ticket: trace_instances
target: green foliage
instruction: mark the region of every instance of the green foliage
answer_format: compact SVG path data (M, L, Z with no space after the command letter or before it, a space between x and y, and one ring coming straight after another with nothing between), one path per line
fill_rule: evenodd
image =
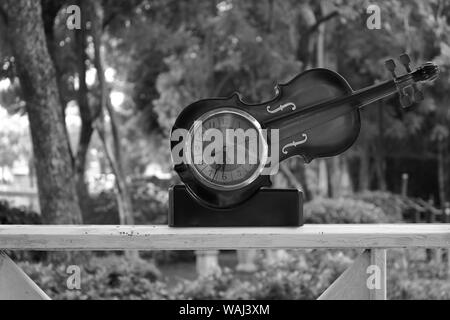
M378 191L366 191L338 199L325 199L319 198L305 204L304 209L305 223L402 223L406 221L413 222L413 218L418 214L422 218L427 216L429 213L440 214L440 211L432 205L420 199L405 197L394 193Z
M390 223L398 223L406 220L414 222L412 218L418 214L424 216L429 213L440 214L440 211L432 205L420 199L411 198L389 192L375 191L365 191L367 192L358 193L349 197L352 199L360 200L374 205L382 209L388 218Z
M29 275L52 299L161 299L166 298L163 285L156 281L160 276L159 272L152 263L145 261L130 261L122 257L112 255L106 258L92 258L86 266L81 266L81 290L71 290L67 289L66 281L69 275L66 272L66 266L40 263L34 264L27 262L20 263L20 266L28 276Z
M182 281L175 285L169 285L152 263L144 260L131 262L120 256L111 256L100 258L92 258L81 270L81 290L67 290L66 283L68 275L64 266L57 266L50 264L23 262L19 265L52 299L205 299L209 300L230 299L264 299L268 300L287 299L317 299L339 275L351 264L357 253L353 251L342 252L337 250L310 250L306 251L290 251L287 258L271 265L262 256L259 262L259 270L251 275L244 275L226 268L222 272L190 281ZM441 265L427 263L417 258L412 259L406 272L400 263L404 251L390 250L388 256L388 299L449 299L449 283L445 276L445 268Z
M342 198L340 199L331 199L319 198L305 204L304 207L304 213L305 223L329 224L332 223L384 223L389 222L389 218L385 214L382 209L373 204L362 201Z
M450 281L446 281L437 279L415 279L413 280L406 280L403 282L393 282L393 287L389 290L393 293L390 295L391 299L410 300L450 300Z
M119 216L116 196L113 191L106 191L92 197L92 207L91 215L85 214L83 223L87 224L110 224L115 225L120 224L119 220Z
M237 274L227 269L218 274L214 274L194 281L185 281L173 289L179 299L260 299L264 300L279 299L295 300L300 299L315 299L340 275L352 261L340 252L332 252L314 251L309 253L301 252L291 252L287 259L275 264L269 264L264 260L260 261L262 270L257 272L248 279L243 281Z
M169 287L153 264L146 261L129 261L122 257L116 256L110 256L106 258L91 258L87 265L81 267L81 290L67 290L66 282L68 277L65 266L40 263L23 262L19 264L23 271L28 275L53 299L314 299L350 264L351 260L340 252L314 252L307 254L299 252L293 252L289 259L281 263L269 265L262 261L264 270L256 273L251 279L243 281L238 274L230 270L226 269L219 274L215 274L193 281L184 281L173 287Z
M450 297L450 282L447 275L448 272L446 263L443 263L435 259L431 261L427 261L425 256L425 250L389 250L388 255L388 277L387 281L388 285L388 296L390 299L411 300L448 300ZM402 259L405 262L401 263ZM406 262L406 267L403 263Z
M371 192L367 191L345 198L335 199L319 198L304 204L304 211L305 223L320 223L324 224L335 223L396 223L403 222L403 216L411 216L416 212L425 213L432 209L437 213L437 209L430 207L424 202L418 199L407 198L387 192ZM166 223L167 211L167 186L162 186L151 182L134 184L132 188L132 197L136 222L140 224L161 224ZM114 192L110 191L99 194L93 198L94 210L92 217L87 219L87 223L96 224L118 224L117 206Z
M15 207L11 207L9 203L5 201L0 201L0 225L5 224L42 224L42 221L40 215L23 207L19 208Z
M384 163L388 157L435 157L436 142L448 138L450 115L447 111L449 99L448 77L450 68L449 27L450 8L446 2L435 0L386 0L377 4L381 7L382 26L381 30L369 30L364 26L368 16L365 9L371 2L354 0L312 1L221 1L198 0L194 5L187 0L143 0L121 1L103 0L102 4L104 15L102 43L106 67L112 68L117 72L109 88L125 93L126 101L120 109L120 126L126 137L120 144L131 159L130 168L141 174L149 162L157 162L166 168L170 165L167 138L174 119L183 108L195 100L215 96L226 96L237 90L250 102L260 102L274 96L273 86L278 82L283 82L305 69L317 66L318 23L323 21L325 66L341 73L355 89L389 78L389 74L383 66L384 60L406 51L410 52L415 63L434 59L443 70L440 79L429 88L424 88L426 100L409 110L402 110L396 97L384 100L376 106L368 106L362 114L363 128L357 143L347 154L358 159L369 154L369 171L374 172L372 165L379 165L385 175L387 169ZM76 34L65 27L64 3L43 0L43 14L46 24L54 24L54 29L47 28L47 41L60 76L60 94L65 103L76 100L77 63L79 51L75 50ZM8 108L20 102L19 87L5 35L0 32L0 43L5 44L0 51L0 77L8 76L15 85L13 89L0 93L0 103ZM89 101L93 108L98 102L98 83L89 88ZM86 66L93 68L92 39L89 39ZM12 153L0 152L5 158ZM49 20L54 14L56 21ZM324 20L331 13L332 18Z
M167 223L168 205L168 198L167 185L161 186L156 183L143 181L145 182L136 183L130 187L130 191L132 198L133 212L136 224L162 224ZM92 200L93 207L92 214L85 217L84 223L89 224L119 224L117 200L116 195L113 190L109 190L94 196Z
M377 191L368 191L360 193L351 196L352 199L363 201L374 205L382 209L388 218L390 223L401 222L403 221L403 215L406 211L417 208L415 207L411 199L402 196L387 192Z
M163 186L156 184L158 183L146 182L148 183L135 185L133 189L133 206L136 223L141 224L163 224L167 223L168 207L168 185Z

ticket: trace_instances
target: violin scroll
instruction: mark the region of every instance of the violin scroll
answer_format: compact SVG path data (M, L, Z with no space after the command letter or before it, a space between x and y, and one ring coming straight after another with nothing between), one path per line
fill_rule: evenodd
M414 81L419 82L431 82L437 79L439 75L440 71L438 66L435 63L431 62L427 62L417 69L413 74Z
M404 108L410 107L413 103L417 103L424 100L424 95L416 83L423 82L432 82L439 76L439 67L435 64L431 62L427 62L420 67L413 71L411 67L411 60L408 54L404 53L399 58L400 62L404 67L407 73L402 76L396 76L395 71L396 66L393 59L388 59L385 63L386 68L392 75L397 85L401 103Z

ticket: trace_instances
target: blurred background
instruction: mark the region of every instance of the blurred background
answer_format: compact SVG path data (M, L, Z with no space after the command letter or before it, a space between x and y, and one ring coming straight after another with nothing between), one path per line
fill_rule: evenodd
M274 86L310 68L325 67L341 73L355 90L392 77L384 67L384 61L407 51L416 65L432 60L442 68L440 77L432 86L423 88L426 100L408 109L402 109L396 96L366 107L362 112L362 128L357 143L342 155L305 165L298 159L289 159L273 179L275 187L299 187L305 191L305 223L450 223L450 107L450 0L388 0L373 2L354 0L309 1L305 0L130 0L66 0L7 0L0 3L0 224L163 224L167 222L168 187L178 182L170 163L169 131L178 113L187 105L201 98L227 96L238 90L248 102L261 102L274 96ZM207 298L312 299L321 294L358 254L353 250L279 251L203 252L88 253L77 261L83 269L81 291L71 291L66 288L65 264L55 262L51 254L9 252L25 271L53 298L69 299L136 298ZM450 261L448 250L388 250L388 299L450 299Z

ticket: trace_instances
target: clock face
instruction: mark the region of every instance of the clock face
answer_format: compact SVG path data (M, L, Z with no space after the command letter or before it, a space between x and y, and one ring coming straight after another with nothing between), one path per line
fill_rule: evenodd
M254 181L259 175L264 167L267 157L267 144L259 123L250 115L238 109L225 108L205 114L197 120L191 129L191 141L188 150L190 157L190 164L199 182L218 190L235 190L243 187Z

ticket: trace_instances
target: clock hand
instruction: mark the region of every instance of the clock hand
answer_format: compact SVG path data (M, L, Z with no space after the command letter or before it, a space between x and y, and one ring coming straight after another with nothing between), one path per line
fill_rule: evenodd
M226 147L224 147L223 150L223 155L224 163L222 165L222 177L223 177L225 169L225 168L227 161L227 156Z
M216 175L220 167L220 165L216 168L213 178L214 181L216 176Z

